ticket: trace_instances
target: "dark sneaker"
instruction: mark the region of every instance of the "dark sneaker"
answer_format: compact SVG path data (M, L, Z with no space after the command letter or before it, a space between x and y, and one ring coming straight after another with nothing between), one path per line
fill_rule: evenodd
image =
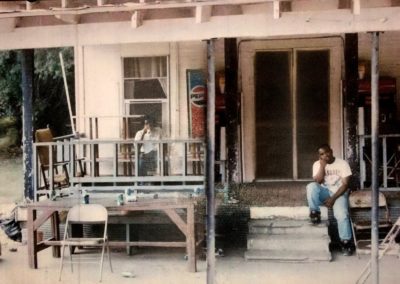
M342 254L345 256L351 256L353 253L353 246L351 242L352 241L346 240L348 241L342 241Z
M321 223L321 213L318 211L311 211L310 214L310 220L313 225L317 225Z

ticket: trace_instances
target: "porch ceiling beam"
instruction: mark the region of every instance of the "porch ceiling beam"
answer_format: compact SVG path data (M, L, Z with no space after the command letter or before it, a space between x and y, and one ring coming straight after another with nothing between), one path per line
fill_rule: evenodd
M196 23L202 23L210 21L212 10L212 6L197 6L196 8L195 15Z
M59 15L55 15L55 18L59 19L66 23L73 24L78 24L80 19L80 15L73 15L69 14L67 15L61 14L57 14Z
M275 19L279 19L281 15L280 6L281 2L279 1L274 1L273 4L273 18Z
M352 0L352 11L354 15L359 15L361 11L361 5L360 0Z
M0 18L19 17L23 17L46 16L60 14L76 14L80 15L98 13L121 12L130 12L140 10L174 9L175 8L195 8L199 6L229 6L258 4L267 3L271 3L278 0L209 0L211 1L197 2L169 3L146 3L143 1L132 3L129 2L122 5L112 5L112 4L101 6L90 6L72 7L68 9L54 8L45 8L28 10L22 10L14 9L5 13L0 13ZM283 0L286 2L297 1L295 0ZM65 2L69 0L61 0Z
M299 36L367 32L375 30L386 31L399 31L400 23L400 7L386 7L382 8L364 8L361 14L356 17L347 9L339 9L334 11L302 12L294 12L286 13L277 21L272 16L266 17L265 13L255 14L247 14L219 17L211 17L210 21L205 25L196 24L193 18L154 20L145 21L139 29L132 30L131 21L121 22L95 23L90 24L49 26L20 28L15 28L13 32L4 33L0 42L0 49L35 48L65 46L77 44L83 45L92 44L110 44L144 42L158 42L200 40L219 37L262 37L285 36Z
M0 19L0 33L6 33L14 31L18 19L16 18L7 18L5 19Z
M132 28L136 28L140 27L143 23L144 13L146 12L142 11L134 11L131 18L131 26Z

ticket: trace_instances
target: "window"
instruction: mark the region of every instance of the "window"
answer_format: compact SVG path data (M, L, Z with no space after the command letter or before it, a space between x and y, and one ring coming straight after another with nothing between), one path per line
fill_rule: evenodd
M124 89L124 110L127 117L125 125L126 138L133 138L136 132L143 127L143 119L146 115L152 117L155 122L156 126L167 128L166 127L168 116L169 80L168 63L168 56L160 56L156 57L132 57L123 59Z

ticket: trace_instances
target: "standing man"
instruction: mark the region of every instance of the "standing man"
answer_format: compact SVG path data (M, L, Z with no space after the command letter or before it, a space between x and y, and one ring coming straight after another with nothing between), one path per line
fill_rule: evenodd
M353 248L351 239L352 235L348 206L348 186L350 177L352 173L349 164L344 160L334 157L331 147L327 144L323 144L318 148L319 158L313 165L313 177L314 181L307 185L307 198L310 211L310 219L313 224L319 224L321 221L320 205L324 205L329 208L333 208L334 216L337 221L339 234L342 245L342 251L344 256L351 256Z
M157 166L158 144L156 143L144 142L138 145L140 150L139 153L140 157L139 158L139 176L145 176L149 175L149 172L153 173L157 170ZM152 118L148 117L144 121L144 128L136 133L135 137L135 141L153 141L161 139L161 128L154 126L154 122Z

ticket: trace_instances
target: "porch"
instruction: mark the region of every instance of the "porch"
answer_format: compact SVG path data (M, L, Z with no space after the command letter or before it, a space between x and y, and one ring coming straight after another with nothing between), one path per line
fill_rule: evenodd
M38 142L34 144L33 155L33 164L34 194L36 201L41 196L45 195L49 197L60 196L61 191L57 190L62 188L82 190L99 195L108 195L118 193L124 193L128 189L138 194L153 193L163 195L170 193L176 193L175 197L198 195L204 194L205 180L205 142L200 139L169 139L138 141L123 139L91 139L75 137L67 137L61 141L47 142ZM141 170L141 155L140 148L146 143L153 145L156 152L154 163L154 168L146 171ZM55 177L64 171L65 181L61 182ZM48 165L43 162L48 160Z

